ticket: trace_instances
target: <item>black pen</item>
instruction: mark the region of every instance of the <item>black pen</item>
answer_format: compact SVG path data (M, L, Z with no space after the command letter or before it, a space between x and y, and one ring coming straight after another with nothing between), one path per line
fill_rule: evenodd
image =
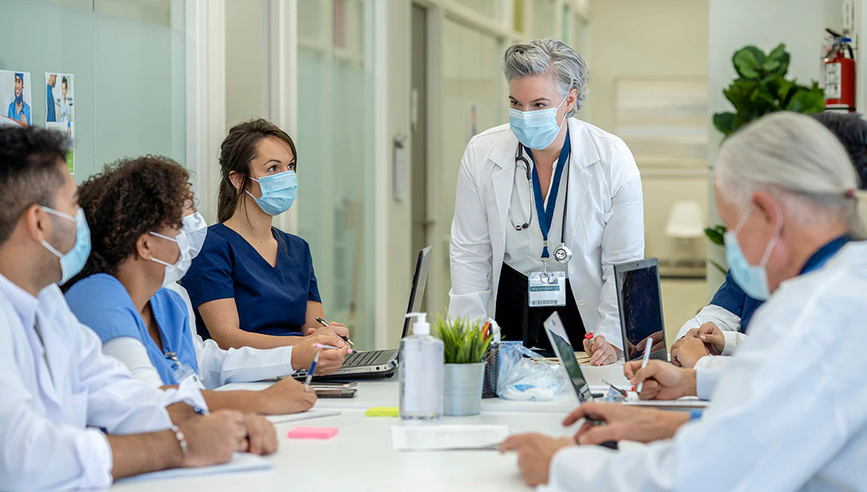
M330 323L323 318L321 317L315 317L316 321L320 323L323 327L327 327L331 326ZM354 347L354 343L349 338L344 336L340 336L343 340L347 342L352 346Z

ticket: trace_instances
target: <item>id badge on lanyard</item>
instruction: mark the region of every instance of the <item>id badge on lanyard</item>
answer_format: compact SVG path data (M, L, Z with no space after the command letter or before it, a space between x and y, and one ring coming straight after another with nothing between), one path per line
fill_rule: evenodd
M541 271L531 272L528 279L528 300L529 307L560 307L566 305L566 272L562 271L548 272L546 267L545 271Z
M189 378L198 386L202 389L204 387L195 371L193 369L189 364L180 362L175 353L171 352L164 354L174 363L173 373L177 382L179 385L185 380Z

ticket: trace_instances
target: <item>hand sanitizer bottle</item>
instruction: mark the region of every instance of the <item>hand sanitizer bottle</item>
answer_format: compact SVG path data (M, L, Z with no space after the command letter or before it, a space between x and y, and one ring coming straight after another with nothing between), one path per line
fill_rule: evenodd
M431 421L440 421L443 414L443 392L444 346L442 341L430 335L430 326L426 319L427 313L408 313L406 317L416 317L412 333L401 340L399 355L400 393L399 413L402 420Z

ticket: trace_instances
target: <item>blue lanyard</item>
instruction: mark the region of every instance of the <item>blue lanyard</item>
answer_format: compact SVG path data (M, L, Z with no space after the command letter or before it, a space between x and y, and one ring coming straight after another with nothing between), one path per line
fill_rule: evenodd
M540 182L534 158L530 149L525 148L528 154L534 162L533 171L533 187L537 214L544 243L541 259L546 260L549 258L549 254L547 244L547 239L553 217L562 176L564 170L571 151L571 147L568 127L567 129L566 138L557 163L553 178L550 195L548 199L547 209L542 196ZM566 208L566 204L564 204L563 214L565 219ZM561 236L565 233L561 230Z

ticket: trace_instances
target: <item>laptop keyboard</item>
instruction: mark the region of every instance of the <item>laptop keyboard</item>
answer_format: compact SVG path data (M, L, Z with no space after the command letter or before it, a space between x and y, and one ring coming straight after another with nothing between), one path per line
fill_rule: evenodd
M354 352L346 357L343 367L361 367L370 365L374 365L378 363L385 363L390 359L393 351L389 350L383 351Z

